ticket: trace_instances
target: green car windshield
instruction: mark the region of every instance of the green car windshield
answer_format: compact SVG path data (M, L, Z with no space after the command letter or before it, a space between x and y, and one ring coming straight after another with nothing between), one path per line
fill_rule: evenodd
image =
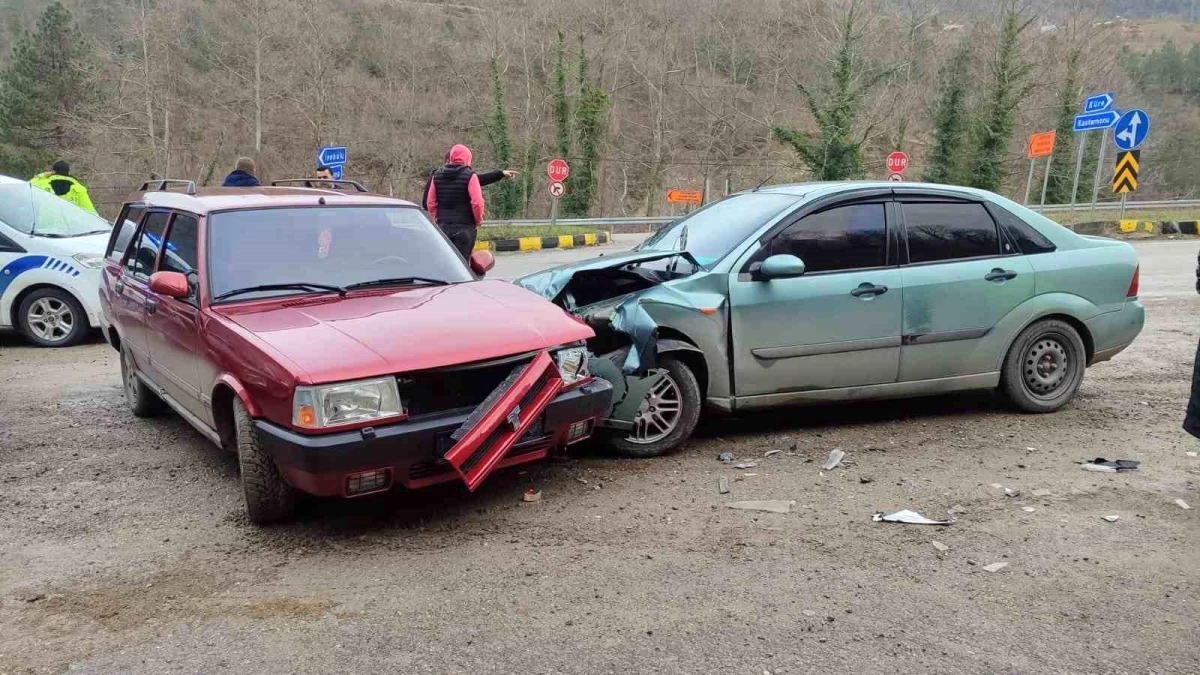
M701 266L708 267L719 261L749 236L800 200L799 195L749 192L734 195L713 203L661 229L645 241L637 250L642 251L660 251L687 250Z

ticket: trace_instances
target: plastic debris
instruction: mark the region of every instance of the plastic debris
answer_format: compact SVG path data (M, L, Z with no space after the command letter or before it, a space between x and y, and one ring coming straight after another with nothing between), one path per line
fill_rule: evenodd
M939 541L933 540L932 539L931 543L935 549L941 552L947 552L950 548L949 546Z
M1190 457L1196 457L1200 456L1200 451L1186 451L1186 455Z
M1117 468L1088 463L1085 463L1080 466L1084 470L1095 472L1117 473Z
M982 569L988 572L994 573L1003 569L1008 566L1009 562L997 562L984 566Z
M718 455L718 460L724 462L732 462L734 459L734 454L731 452L723 452Z
M845 456L845 452L838 448L834 448L829 454L827 460L822 467L825 470L831 470L837 467L841 463Z
M768 451L764 452L764 457L769 457L779 453L783 451L780 449L773 449Z
M1103 469L1091 468L1089 467L1104 467L1111 470L1110 472L1120 472L1137 470L1140 465L1140 461L1132 460L1109 460L1099 457L1088 459L1083 459L1079 461L1085 470L1094 471L1104 471Z
M1004 488L1005 495L1008 497L1016 497L1021 494L1021 490L1019 489L1008 488Z
M1174 502L1176 504L1180 507L1185 510L1189 510L1192 508L1184 500L1180 498L1181 499L1175 499Z
M1053 491L1046 489L1039 489L1032 492L1033 496L1038 497L1046 497L1051 495Z
M1107 515L1102 517L1102 519L1110 523L1116 523L1119 519L1119 515Z
M757 466L757 462L740 462L742 463L735 464L734 468L742 470L747 469L753 468Z
M522 500L525 502L539 502L542 498L542 492L533 488L529 488L523 493Z
M1022 507L1022 511L1026 513L1031 513L1035 512L1036 509L1034 507L1026 506Z
M875 513L871 519L875 522L883 522L924 525L949 525L954 521L939 521L930 519L925 517L919 513L909 510L902 510L894 513L885 515L884 513L880 512Z
M762 511L783 514L790 513L792 507L796 502L792 500L755 500L749 501L731 502L727 504L728 508L740 510Z
M718 480L718 490L720 494L727 494L731 491L729 479L726 477L720 477Z

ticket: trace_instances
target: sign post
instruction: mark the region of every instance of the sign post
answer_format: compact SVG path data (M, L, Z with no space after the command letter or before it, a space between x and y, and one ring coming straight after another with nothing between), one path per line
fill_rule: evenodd
M560 197L565 193L565 186L563 183L569 175L569 165L564 159L556 158L547 163L547 175L551 182L549 188L552 200L551 217L551 227L555 225L557 219L558 205Z
M1104 145L1106 141L1106 131L1116 123L1120 116L1112 107L1115 101L1113 94L1110 92L1089 96L1083 104L1083 113L1074 118L1073 131L1079 135L1079 145L1071 199L1071 211L1075 209L1084 152L1087 141L1087 132L1097 130L1102 131L1100 164L1102 163ZM1098 165L1093 188L1093 196L1098 189L1099 171Z
M1041 202L1044 207L1045 194L1048 183L1049 170L1056 136L1056 132L1052 131L1037 133L1030 135L1028 149L1028 156L1030 160L1030 167L1027 179L1024 204L1028 206L1034 169L1038 158L1047 156Z

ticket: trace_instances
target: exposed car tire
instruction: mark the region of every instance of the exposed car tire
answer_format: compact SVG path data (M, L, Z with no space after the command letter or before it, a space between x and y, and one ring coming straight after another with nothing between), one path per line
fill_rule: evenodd
M290 519L295 511L296 491L283 478L270 454L262 447L257 429L241 400L235 397L233 403L234 426L241 479L249 519L256 524L269 524Z
M688 366L681 360L670 356L661 358L660 367L665 376L647 395L641 405L633 430L622 436L613 436L609 442L619 454L634 458L646 458L660 456L676 448L690 437L698 423L702 407L702 396L697 378Z
M135 417L146 418L154 416L162 411L164 407L163 401L138 377L134 361L126 348L121 351L121 369L124 393L127 402Z
M77 344L85 338L89 329L88 318L86 312L76 299L67 291L57 288L41 288L30 293L22 299L17 314L18 327L26 338L35 345L43 347L64 347Z
M1072 399L1081 384L1086 366L1086 348L1077 330L1063 321L1050 319L1034 323L1021 333L1010 348L1002 371L1001 388L1016 407L1025 412L1034 413L1048 413L1060 409Z

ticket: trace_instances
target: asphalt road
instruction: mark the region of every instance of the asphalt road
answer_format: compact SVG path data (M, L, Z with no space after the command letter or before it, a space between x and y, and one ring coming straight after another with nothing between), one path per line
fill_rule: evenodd
M489 276L493 278L510 279L522 276L537 271L586 258L626 251L632 248L649 236L645 234L618 234L613 236L613 242L603 246L548 250L509 254L497 254L497 266Z
M122 399L116 354L101 342L67 350L32 350L11 334L0 336L0 672L587 672L972 672L1200 672L1200 459L1186 455L1200 445L1180 430L1198 331L1193 283L1197 241L1138 243L1148 327L1131 350L1089 371L1078 399L1057 415L1017 415L989 394L801 410L706 422L694 442L670 457L643 461L617 460L592 447L577 457L495 475L474 495L457 488L308 504L299 523L266 529L252 527L244 517L235 463L175 417L135 420ZM947 528L873 523L871 514L903 508L957 520ZM1074 462L1086 454L1143 461L1134 474L1082 472ZM730 510L725 503L745 499L795 499L795 512L780 515ZM519 271L563 252L503 258L499 269ZM739 472L715 459L725 449L759 465ZM845 449L849 464L826 472L819 467L831 448ZM543 491L543 502L522 504L520 493L531 485ZM731 479L732 494L717 494L721 476Z

